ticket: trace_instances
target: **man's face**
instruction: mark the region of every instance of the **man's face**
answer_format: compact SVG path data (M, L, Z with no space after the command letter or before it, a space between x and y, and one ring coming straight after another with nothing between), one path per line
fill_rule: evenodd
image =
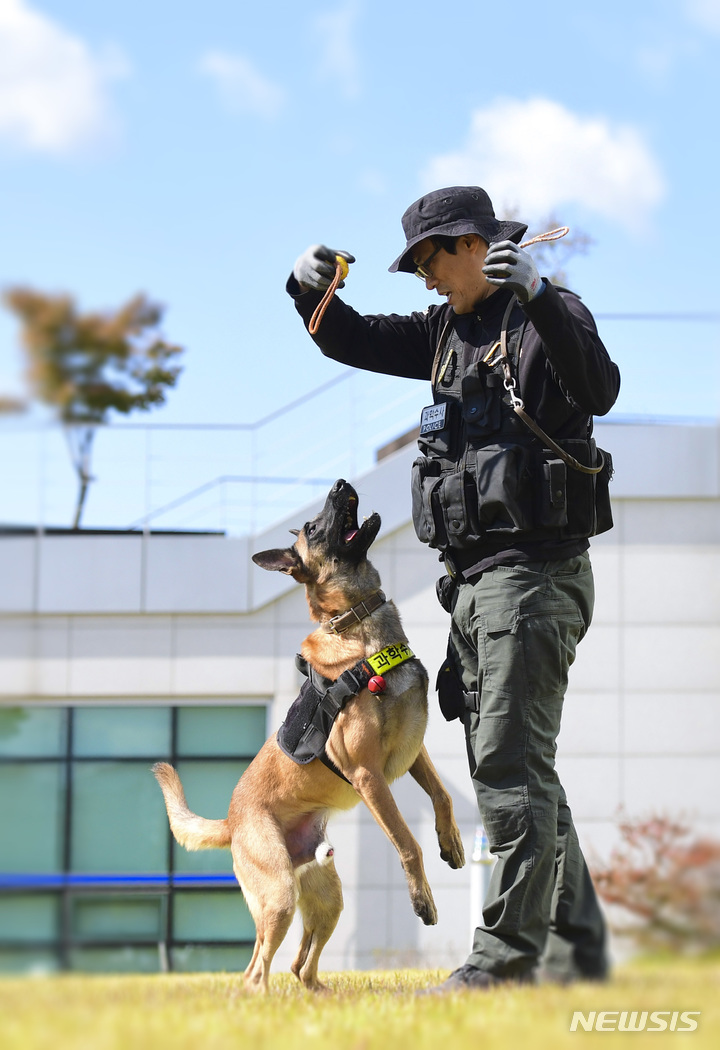
M441 249L434 254L436 246L430 238L421 241L413 249L412 255L414 263L421 266L433 255L426 268L431 275L425 279L426 287L430 290L436 290L440 296L444 296L457 314L471 313L479 303L498 289L489 283L481 271L489 245L477 235L466 235L456 239L456 255Z

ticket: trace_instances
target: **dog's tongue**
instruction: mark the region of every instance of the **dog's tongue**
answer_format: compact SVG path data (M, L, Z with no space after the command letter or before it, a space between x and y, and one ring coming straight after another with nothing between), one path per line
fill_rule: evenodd
M343 537L346 544L350 543L358 534L359 529L351 529Z

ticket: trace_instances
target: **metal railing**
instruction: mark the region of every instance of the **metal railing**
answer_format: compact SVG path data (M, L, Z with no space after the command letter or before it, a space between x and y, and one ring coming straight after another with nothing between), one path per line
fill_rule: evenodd
M324 494L337 477L353 478L372 467L378 450L412 428L431 396L426 383L345 368L336 377L254 422L177 424L148 421L118 421L96 428L92 466L93 479L82 521L83 528L222 531L232 535L253 534ZM678 314L596 314L604 338L623 374L621 396L612 418L660 419L717 418L720 405L719 312ZM37 410L25 417L0 416L0 526L71 527L78 488L62 429ZM683 365L688 337L692 346L693 367Z
M252 423L172 424L134 421L98 426L94 441L91 484L81 524L85 528L222 531L232 535L255 533L323 494L338 477L354 477L373 466L378 449L414 425L429 396L427 384L347 369L330 381ZM0 525L46 529L71 526L78 487L62 427L36 412L29 416L0 418Z

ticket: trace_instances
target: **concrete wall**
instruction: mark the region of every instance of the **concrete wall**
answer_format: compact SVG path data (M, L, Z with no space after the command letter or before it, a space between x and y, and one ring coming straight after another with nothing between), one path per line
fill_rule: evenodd
M661 810L684 816L720 836L720 484L717 427L598 426L598 442L613 453L617 472L612 487L616 528L592 543L597 591L596 618L573 667L559 747L558 765L586 851L605 855L616 839L616 819L621 806L631 815ZM102 700L172 702L194 699L269 699L273 731L279 725L300 684L292 659L310 626L302 589L282 575L262 572L250 563L250 552L291 542L287 528L300 525L315 512L313 506L251 541L211 536L71 536L3 537L0 546L0 703ZM440 914L439 926L425 929L412 913L397 856L362 806L334 821L330 829L345 893L345 911L323 958L324 969L408 963L452 966L463 960L469 942L470 872L452 872L437 856L430 803L409 777L394 786L401 808L422 845ZM436 602L437 555L418 544L408 520L408 475L414 449L403 449L357 482L363 512L380 511L384 526L372 552L387 594L397 602L412 646L433 675L444 654L448 619ZM427 742L431 754L453 796L468 855L472 849L477 812L465 764L461 726L444 722L432 700ZM295 928L277 959L280 969L290 963L299 935Z

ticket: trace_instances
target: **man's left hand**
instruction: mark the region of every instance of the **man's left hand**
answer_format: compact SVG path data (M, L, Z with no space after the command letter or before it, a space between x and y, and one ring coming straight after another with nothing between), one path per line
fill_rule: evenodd
M504 286L509 288L515 293L522 304L527 304L545 289L537 269L530 255L509 240L490 243L483 267L483 272L489 283L500 287Z

